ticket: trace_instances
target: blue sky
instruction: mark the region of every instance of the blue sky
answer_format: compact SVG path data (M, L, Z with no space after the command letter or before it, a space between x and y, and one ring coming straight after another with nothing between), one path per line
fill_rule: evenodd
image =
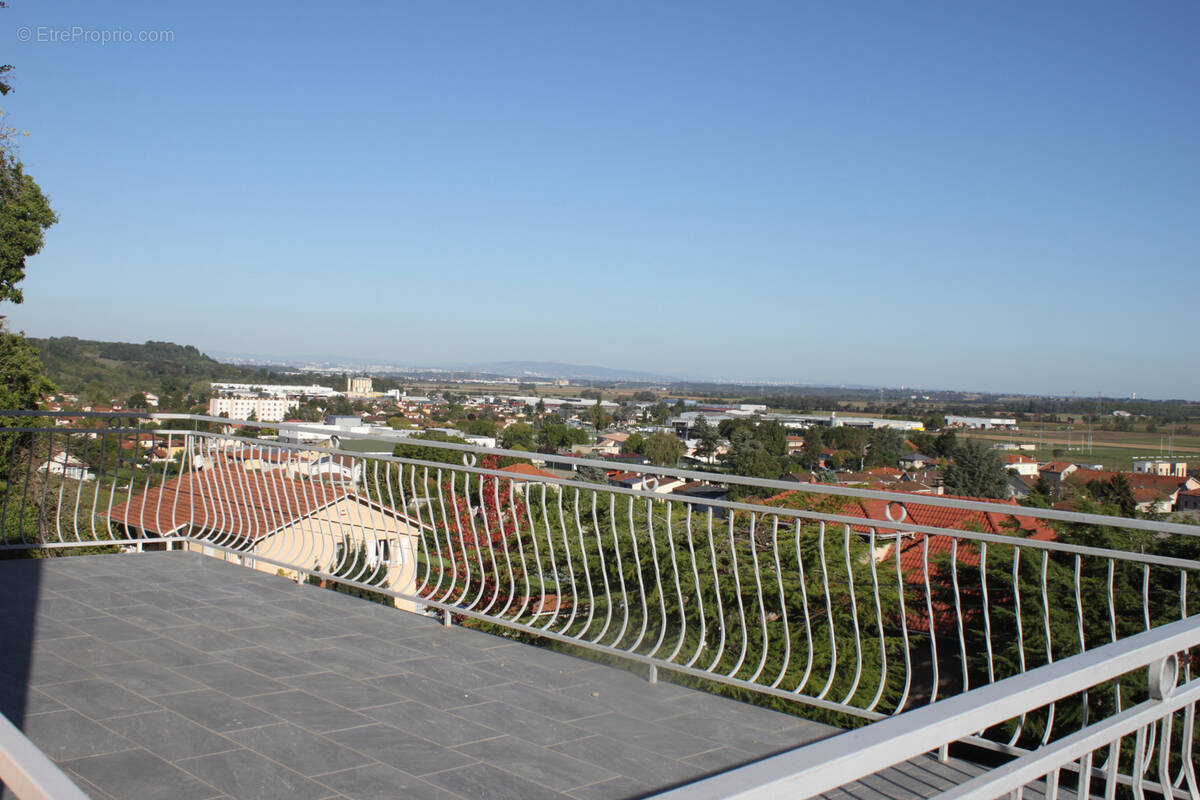
M0 14L0 61L16 64L16 91L3 100L12 126L30 131L20 154L62 218L29 266L25 305L0 310L29 335L176 341L209 350L284 356L317 352L397 362L550 360L711 377L1028 392L1200 398L1200 359L1195 350L1200 268L1200 5L1193 3L838 3L41 2L14 0ZM86 31L171 31L169 43L46 41L73 26Z

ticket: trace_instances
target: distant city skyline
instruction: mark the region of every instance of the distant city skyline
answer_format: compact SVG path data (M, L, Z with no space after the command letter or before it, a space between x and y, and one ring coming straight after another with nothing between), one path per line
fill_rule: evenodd
M191 344L208 351L276 354L330 353L373 361L425 363L549 361L734 381L905 386L1023 394L1200 399L1200 359L1194 349L1200 278L1199 5L1191 2L883 5L847 3L379 4L256 3L226 15L196 4L13 1L0 15L16 90L3 99L8 125L31 132L19 154L61 218L28 268L23 306L0 306L11 327L34 335ZM128 40L67 40L43 33L73 29L134 32Z

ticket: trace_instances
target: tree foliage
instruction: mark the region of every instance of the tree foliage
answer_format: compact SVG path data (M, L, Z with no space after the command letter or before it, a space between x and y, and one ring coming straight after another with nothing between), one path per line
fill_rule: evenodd
M962 496L990 498L1005 498L1008 494L1006 471L998 453L984 441L973 439L966 442L957 449L951 462L944 471L944 483L947 493Z
M657 466L673 466L686 452L686 446L674 435L662 432L658 432L646 439L644 447L644 454L650 459L651 463Z

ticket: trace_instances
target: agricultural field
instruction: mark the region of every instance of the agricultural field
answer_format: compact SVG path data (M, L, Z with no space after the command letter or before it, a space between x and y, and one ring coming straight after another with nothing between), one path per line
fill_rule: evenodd
M1169 430L1155 433L1094 430L1089 433L1086 426L1047 425L1014 432L1002 431L960 431L959 436L966 438L976 438L997 443L1032 444L1037 446L1034 452L1022 451L1040 461L1065 460L1101 464L1104 468L1130 470L1132 459L1142 457L1160 457L1191 462L1200 462L1200 434L1172 434Z

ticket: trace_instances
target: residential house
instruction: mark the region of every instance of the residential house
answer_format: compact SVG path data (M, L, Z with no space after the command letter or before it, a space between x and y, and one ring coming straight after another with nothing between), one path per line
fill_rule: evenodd
M938 462L937 458L929 456L917 452L899 457L899 463L900 467L906 469L923 469Z
M81 459L64 451L60 451L55 453L38 467L38 471L72 480L87 481L95 480L96 474L89 469L87 464Z
M1038 471L1041 477L1045 478L1053 490L1058 490L1061 488L1064 479L1077 469L1077 465L1070 462L1049 462L1040 466Z
M333 485L317 480L293 480L276 471L255 472L224 465L183 473L107 511L103 515L146 537L188 536L186 549L241 563L274 575L282 564L311 564L313 569L334 574L346 563L347 547L362 550L369 565L377 568L387 588L414 596L419 533L430 526L340 485ZM397 607L418 611L416 601L396 600ZM213 544L235 549L228 555Z
M1200 488L1200 480L1190 477L1167 476L1145 473L1118 472L1084 468L1077 468L1064 481L1078 491L1085 490L1091 482L1108 483L1117 475L1123 475L1129 482L1138 511L1165 513L1174 510L1179 492Z
M646 491L661 494L667 494L687 483L684 479L671 476L656 476L643 473L624 472L609 476L608 480L611 485L641 491Z
M1039 474L1039 469L1037 460L1021 454L1005 454L1003 457L1004 465L1007 471L1013 471L1022 476L1026 476L1036 478Z
M1194 511L1200 511L1200 489L1189 489L1179 491L1176 496L1175 511L1181 511L1185 512Z

